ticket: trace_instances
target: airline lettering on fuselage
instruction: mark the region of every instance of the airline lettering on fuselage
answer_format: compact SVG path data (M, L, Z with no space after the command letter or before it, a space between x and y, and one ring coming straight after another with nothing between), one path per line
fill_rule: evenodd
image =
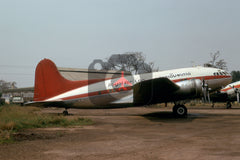
M168 75L164 77L169 78L171 78L169 79L173 78L185 76L191 76L191 73L189 72L186 72L182 73L176 73L178 74L171 73Z

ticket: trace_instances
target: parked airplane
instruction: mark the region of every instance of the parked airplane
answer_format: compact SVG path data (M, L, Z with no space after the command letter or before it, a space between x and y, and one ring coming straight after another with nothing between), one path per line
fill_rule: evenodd
M240 81L239 81L229 84L224 88L220 90L221 91L211 95L211 99L213 103L213 107L215 102L227 102L227 108L231 108L231 102L237 101L239 103L240 86Z
M71 81L66 79L59 73L55 64L50 59L44 59L36 66L35 77L34 101L29 104L36 105L49 105L51 106L56 105L60 107L71 108L69 107L82 108L110 108L128 105L135 106L146 105L160 103L174 102L173 113L177 116L182 117L187 115L187 109L181 101L184 100L199 98L203 95L206 97L208 92L214 91L230 83L231 81L231 75L223 70L213 68L199 67L183 68L137 75L129 76L124 77L124 74L119 78L86 80L78 81ZM66 109L63 114L68 114Z

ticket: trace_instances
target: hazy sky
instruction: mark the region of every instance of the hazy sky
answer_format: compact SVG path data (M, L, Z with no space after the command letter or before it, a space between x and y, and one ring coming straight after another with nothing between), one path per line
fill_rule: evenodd
M37 0L0 0L0 79L8 81L16 81L18 87L28 87L34 85L34 71L37 64L42 58L49 58L55 62L57 66L62 67L88 68L88 65L95 59L104 59L114 54L119 54L132 51L142 52L146 55L147 61L152 61L162 70L201 65L210 60L210 54L220 50L221 55L220 59L226 60L229 71L240 70L239 62L240 56L240 0Z

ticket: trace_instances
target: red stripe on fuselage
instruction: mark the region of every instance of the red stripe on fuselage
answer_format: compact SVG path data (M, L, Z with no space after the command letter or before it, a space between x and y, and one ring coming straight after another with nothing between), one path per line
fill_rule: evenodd
M125 90L121 90L121 88L119 88L107 90L98 91L89 93L82 94L74 96L67 97L63 98L60 99L64 101L69 100L73 100L83 98L94 96L107 94L111 93L124 91L128 91L132 89L132 86L127 86L129 87L125 87ZM232 76L220 75L218 76L212 76L196 77L188 78L172 80L172 81L176 83L176 82L180 82L181 81L193 79L207 80L220 79L225 78L229 78Z
M234 89L231 87L227 87L227 88L220 90L224 92L225 92L231 89ZM240 84L238 85L234 85L234 88L240 88Z
M122 88L122 90L118 88L117 89L105 90L99 91L88 93L83 94L74 96L67 97L65 98L60 99L62 100L71 100L83 98L89 97L93 96L102 95L113 93L121 92L122 91L128 91L132 89L132 86L128 86L130 87L124 87L124 90Z
M174 82L178 82L186 80L195 79L206 80L219 79L226 78L230 78L231 76L224 75L221 75L217 76L209 76L199 77L187 78L181 79L171 80Z

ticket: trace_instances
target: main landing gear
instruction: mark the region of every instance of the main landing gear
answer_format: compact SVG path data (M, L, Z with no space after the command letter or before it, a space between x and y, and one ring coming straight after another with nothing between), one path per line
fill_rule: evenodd
M181 117L186 117L187 115L187 109L184 105L176 104L175 104L173 108L173 115L176 117L183 118Z

